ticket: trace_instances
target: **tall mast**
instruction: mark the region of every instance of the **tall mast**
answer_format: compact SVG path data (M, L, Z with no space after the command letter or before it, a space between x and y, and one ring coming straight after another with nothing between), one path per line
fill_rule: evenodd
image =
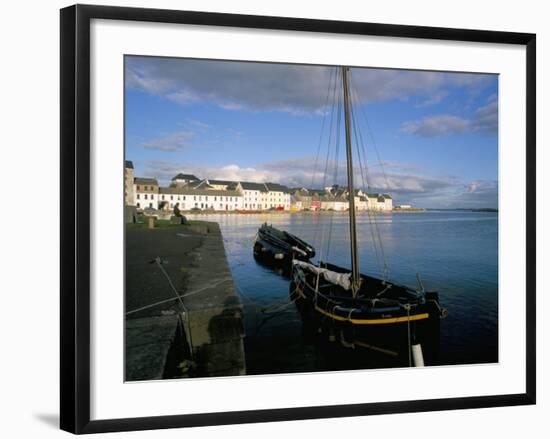
M355 209L355 193L353 181L353 171L352 148L351 136L350 115L349 88L348 73L349 75L349 67L343 66L342 71L344 95L345 132L346 138L347 173L349 196L349 220L351 247L352 289L353 296L356 295L360 285L360 279L358 261Z

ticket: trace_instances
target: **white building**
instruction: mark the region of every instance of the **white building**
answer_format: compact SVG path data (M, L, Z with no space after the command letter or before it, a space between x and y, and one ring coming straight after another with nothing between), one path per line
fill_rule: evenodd
M288 187L279 184L273 183L265 183L266 192L262 192L263 198L262 206L263 205L263 209L274 209L283 210L287 211L290 210L290 191Z
M207 189L196 189L184 187L164 187L159 189L159 209L172 210L177 202L180 210L190 210L194 209L205 210L226 211L243 210L243 195L238 191Z
M336 197L331 195L326 195L321 198L321 210L345 211L349 209L349 201L344 197L340 196Z
M392 211L393 209L393 202L392 197L388 194L382 194L378 196L378 204L379 210L384 211Z
M393 211L393 202L392 197L388 194L371 193L367 193L366 195L368 203L368 209L374 211Z
M243 210L263 210L262 197L263 193L268 192L264 185L260 183L244 182L239 183L243 196Z
M300 211L304 209L304 204L302 200L297 197L291 194L290 210L294 212Z
M135 206L143 209L148 208L153 209L157 209L158 207L159 187L158 182L155 178L147 178L135 177L134 180Z
M291 199L291 190L286 186L276 183L239 182L213 179L200 179L191 174L179 174L172 178L170 187L159 187L157 179L133 177L133 184L129 184L134 173L132 162L126 161L125 166L125 203L144 209L148 208L170 210L177 204L180 210L187 211L194 209L205 210L228 211L243 210L248 211L271 210L297 211L302 210L324 210L345 211L349 209L349 192L347 188L336 185L328 187L324 191L301 189L295 190ZM356 190L354 199L357 210L391 211L393 207L391 195L364 193L360 190Z
M368 201L366 196L362 195L360 196L356 196L355 199L355 204L356 210L360 211L364 211L368 209Z

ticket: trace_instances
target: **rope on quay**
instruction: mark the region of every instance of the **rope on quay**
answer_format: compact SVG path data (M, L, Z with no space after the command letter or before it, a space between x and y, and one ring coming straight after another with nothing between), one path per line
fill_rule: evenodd
M174 289L178 297L175 297L156 302L130 311L126 312L126 315L132 314L140 311L155 307L161 304L169 302L176 300L179 300L183 307L183 303L181 302L181 298L187 297L196 294L213 287L217 286L222 283L229 281L232 278L224 278L224 279L209 285L182 295L181 295Z
M184 311L185 315L185 320L187 324L187 335L190 354L190 358L192 359L194 358L193 347L193 342L192 340L190 323L188 316L188 311L184 304L182 299L179 293L172 282L170 277L162 265L162 261L159 255L153 261L161 270L180 303Z
M173 298L161 301L133 310L126 312L127 315L150 308L157 306L160 304L176 300L178 300L184 312L184 319L187 326L186 331L186 335L189 347L190 354L190 358L194 359L193 345L188 310L184 304L182 298L199 293L216 286L224 282L231 280L231 278L224 278L219 281L196 290L182 295L180 294L174 285L169 275L162 265L162 260L159 255L150 263L155 263L159 268L167 280L169 285L175 296Z

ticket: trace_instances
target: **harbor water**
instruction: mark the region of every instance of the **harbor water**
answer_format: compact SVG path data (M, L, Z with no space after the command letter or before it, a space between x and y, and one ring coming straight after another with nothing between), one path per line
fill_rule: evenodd
M381 277L386 273L390 281L419 288L418 273L425 290L439 292L441 305L448 310L448 316L441 321L440 351L436 365L474 364L498 362L498 214L491 212L449 211L425 211L427 212L369 215L360 212L357 217L357 226L361 273ZM359 355L346 348L337 355L330 353L305 331L299 314L289 298L289 279L270 268L258 264L253 257L252 248L256 233L260 225L265 222L293 234L314 245L317 250L316 258L346 267L350 267L349 230L347 213L295 214L278 212L259 214L225 214L191 215L190 219L201 219L218 222L221 226L228 262L245 308L245 351L248 374L289 373L388 367L391 363L372 362L368 355Z

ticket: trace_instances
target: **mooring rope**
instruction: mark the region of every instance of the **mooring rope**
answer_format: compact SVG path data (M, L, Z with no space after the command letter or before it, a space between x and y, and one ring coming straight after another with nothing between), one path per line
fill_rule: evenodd
M217 286L222 283L232 280L231 278L224 278L224 279L199 289L180 295L175 288L170 279L169 282L174 291L176 292L177 296L172 298L166 299L126 312L126 316L137 312L156 307L156 306L176 300L179 300L181 305L185 308L181 299L204 291L210 288ZM163 272L165 272L162 266Z

